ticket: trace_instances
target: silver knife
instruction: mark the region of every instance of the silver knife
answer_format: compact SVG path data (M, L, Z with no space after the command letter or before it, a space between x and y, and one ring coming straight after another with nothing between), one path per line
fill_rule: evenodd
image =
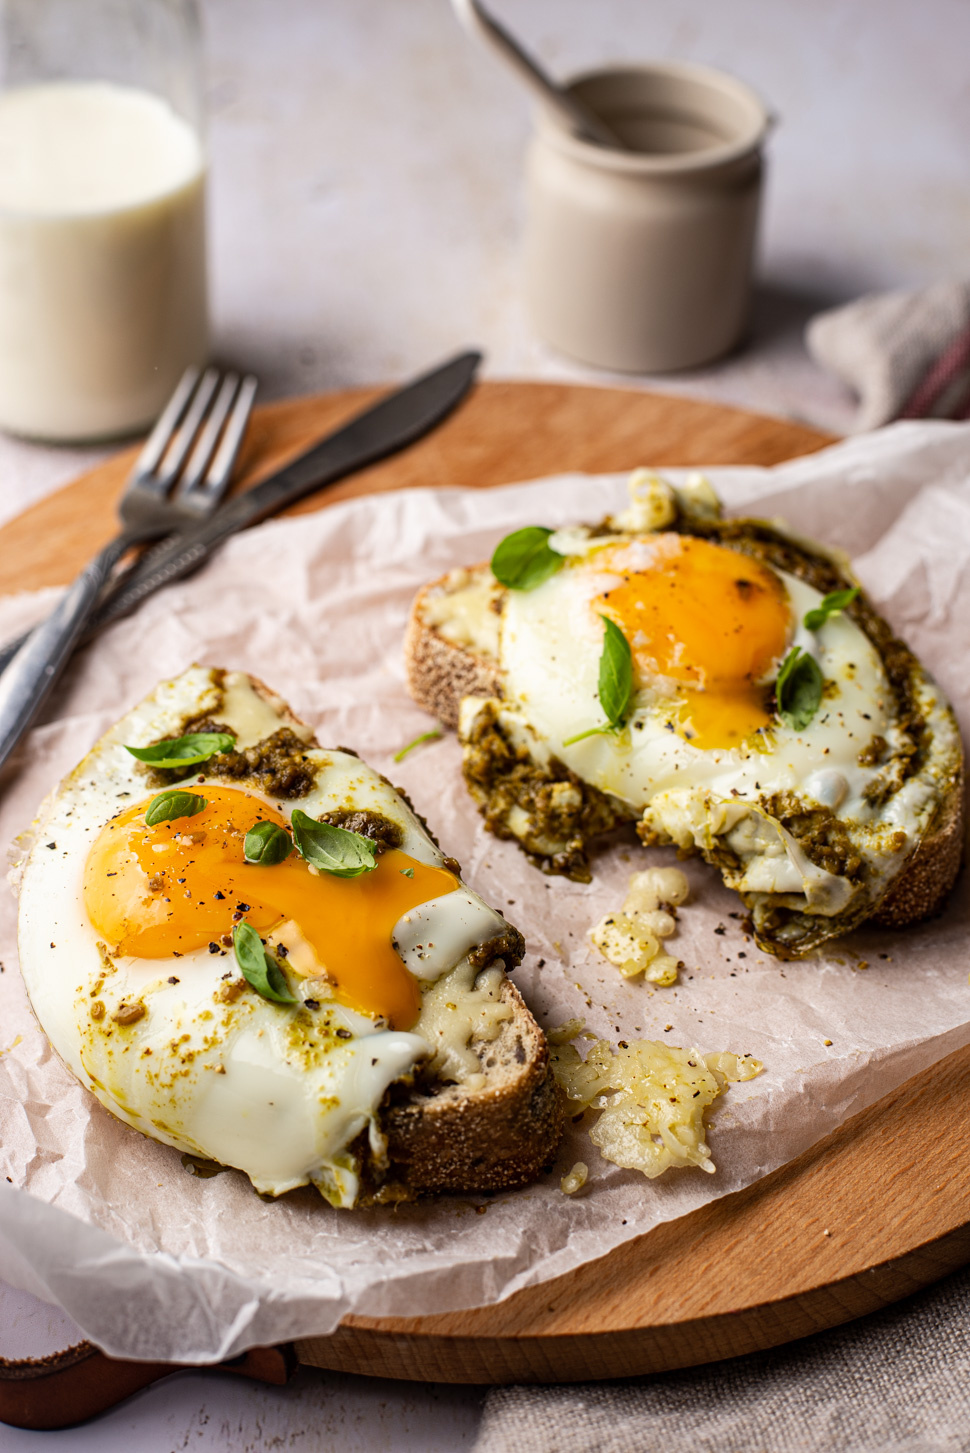
M228 501L200 526L173 537L169 542L152 550L122 580L97 613L85 640L108 622L129 611L157 589L194 571L218 545L232 534L301 499L313 491L408 446L429 431L456 407L470 388L483 355L468 350L362 411L325 439L257 485ZM46 693L40 694L32 707L0 677L0 762L2 766L30 724Z

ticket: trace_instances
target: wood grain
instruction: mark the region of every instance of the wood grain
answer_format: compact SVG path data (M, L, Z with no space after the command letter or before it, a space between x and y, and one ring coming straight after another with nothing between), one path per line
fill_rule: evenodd
M871 1311L927 1284L970 1258L970 1130L965 1111L970 1062L969 1048L957 1052L830 1135L798 1160L743 1191L656 1230L561 1279L524 1291L495 1307L414 1319L348 1318L335 1335L298 1342L300 1360L336 1370L412 1379L479 1383L619 1377L689 1365L783 1343ZM630 391L529 383L484 383L442 427L415 447L300 504L294 514L360 494L421 484L483 487L568 470L620 470L640 465L770 464L821 448L829 437L800 426L705 403ZM113 508L136 451L132 449L79 479L0 529L0 593L65 582L113 531ZM241 462L241 487L252 484L343 420L380 390L356 390L272 405L256 412Z
M494 1307L414 1319L347 1318L334 1336L297 1342L299 1360L327 1368L387 1377L478 1383L544 1382L623 1377L693 1365L784 1343L875 1310L932 1282L970 1259L970 1165L966 1105L970 1057L970 1047L957 1052L851 1120L789 1164L744 1190L663 1226L562 1278L531 1288Z

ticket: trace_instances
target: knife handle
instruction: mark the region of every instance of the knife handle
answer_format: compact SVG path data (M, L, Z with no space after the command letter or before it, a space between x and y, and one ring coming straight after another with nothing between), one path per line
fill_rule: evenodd
M104 548L76 578L50 616L27 637L0 678L0 769L4 765L30 725L63 669L91 616L108 575L128 544L128 536L121 534Z

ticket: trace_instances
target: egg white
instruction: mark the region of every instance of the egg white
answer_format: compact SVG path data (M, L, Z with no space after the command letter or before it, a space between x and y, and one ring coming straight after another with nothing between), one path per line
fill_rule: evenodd
M33 830L33 844L21 865L19 943L22 973L36 1016L63 1062L120 1120L172 1147L246 1171L258 1191L275 1195L312 1181L334 1205L352 1206L359 1192L359 1175L348 1147L366 1129L375 1155L382 1153L377 1111L388 1087L430 1056L434 1046L420 1031L398 1032L321 995L321 980L312 981L319 1010L274 1004L249 991L228 1003L219 998L226 981L239 975L233 954L203 950L164 960L109 955L88 918L82 893L87 853L108 820L150 792L143 769L125 749L181 733L185 721L213 711L235 731L240 749L260 741L284 724L279 711L254 692L247 677L195 667L159 688L111 729L44 804ZM392 931L402 959L424 986L465 967L472 949L506 931L505 920L462 884L458 889L405 914ZM378 812L400 826L403 851L421 862L440 867L444 857L392 787L351 753L306 748L315 779L311 792L289 803L238 785L288 814L297 805L311 816L350 807ZM148 1011L136 1023L120 1025L111 1017L120 1005L138 999Z

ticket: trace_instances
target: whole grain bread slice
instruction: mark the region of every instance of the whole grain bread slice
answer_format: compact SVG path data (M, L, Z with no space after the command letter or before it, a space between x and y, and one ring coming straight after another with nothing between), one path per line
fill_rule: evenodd
M467 697L502 698L502 674L498 661L469 644L455 644L428 617L441 618L440 598L449 591L448 575L425 586L415 597L403 641L408 688L415 701L447 727L457 728L462 700ZM874 926L901 929L941 912L965 857L965 782L962 761L942 787L934 818L866 921ZM807 578L825 592L855 583L840 575L830 556L813 553L807 543L779 536L776 541L786 554L785 567L798 574L801 563ZM889 627L868 603L864 603L865 621L879 643L906 650L893 636ZM773 529L753 520L750 524L770 545ZM743 538L744 520L729 525L733 543ZM468 576L489 572L485 563L464 572ZM778 953L777 946L758 939L762 946ZM431 600L438 608L429 610Z

